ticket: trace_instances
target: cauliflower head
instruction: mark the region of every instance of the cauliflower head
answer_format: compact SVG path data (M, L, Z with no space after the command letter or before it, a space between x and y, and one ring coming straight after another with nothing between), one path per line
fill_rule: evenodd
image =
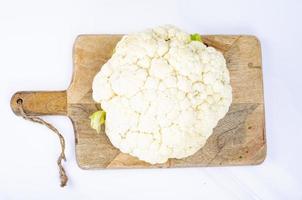
M228 70L222 53L211 47L204 45L196 35L191 35L173 26L162 26L136 33L125 35L118 43L112 56L102 67L93 80L93 99L98 102L106 113L105 131L112 144L122 151L152 164L165 162L170 158L180 159L192 155L205 145L207 139L212 133L219 120L227 113L232 100L232 92Z

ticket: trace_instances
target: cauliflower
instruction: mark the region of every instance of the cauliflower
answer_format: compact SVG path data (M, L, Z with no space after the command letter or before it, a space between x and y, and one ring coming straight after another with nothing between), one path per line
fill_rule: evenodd
M173 26L163 26L124 36L118 43L112 56L102 67L95 77L93 83L93 98L102 108L106 113L105 131L112 144L122 151L152 164L165 162L170 158L180 159L191 155L198 151L205 143L220 119L227 113L232 100L232 92L229 74L223 54L212 47L208 47L202 43L199 34L190 35ZM94 128L99 129L94 121ZM103 118L98 115L96 119Z

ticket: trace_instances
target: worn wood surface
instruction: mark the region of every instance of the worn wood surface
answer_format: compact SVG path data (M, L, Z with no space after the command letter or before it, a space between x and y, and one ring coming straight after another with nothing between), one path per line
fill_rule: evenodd
M17 101L20 100L22 101L24 109L29 115L67 115L67 95L66 91L58 91L32 92L28 92L24 91L26 92L19 92L15 93L11 100L11 106L14 113L18 115L20 114L17 105Z
M193 155L184 159L170 159L167 163L159 165L151 165L127 154L122 153L111 144L104 132L97 134L90 126L89 115L99 109L99 105L95 104L91 96L92 92L91 85L94 75L99 71L101 66L110 58L113 49L121 37L120 35L81 35L76 39L73 51L74 71L71 84L67 91L53 92L20 92L15 94L12 99L11 104L13 110L17 115L19 110L16 110L16 100L20 98L23 99L25 111L31 114L42 115L54 114L67 115L73 123L75 134L76 153L77 161L80 167L85 169L100 168L134 168L208 166L259 164L264 160L266 153L263 92L261 54L260 43L254 36L222 36L220 35L202 36L205 43L222 51L227 61L227 65L230 71L231 79L231 83L233 90L233 102L227 115L219 122L212 135L203 148Z

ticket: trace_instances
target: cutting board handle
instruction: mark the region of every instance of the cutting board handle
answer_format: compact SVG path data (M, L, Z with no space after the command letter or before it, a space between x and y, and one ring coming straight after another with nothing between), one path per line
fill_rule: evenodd
M26 114L35 116L40 115L66 115L67 113L67 96L66 91L21 91L14 94L11 99L11 103L10 104L13 111L16 115L20 115L20 112L18 108L18 102L22 102L23 106L23 108Z

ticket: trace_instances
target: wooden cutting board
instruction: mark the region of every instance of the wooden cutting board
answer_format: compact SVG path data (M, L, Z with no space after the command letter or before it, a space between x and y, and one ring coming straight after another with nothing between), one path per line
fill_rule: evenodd
M18 92L12 97L11 106L15 114L19 115L16 101L21 98L23 101L25 112L32 115L64 115L69 117L73 124L75 135L76 152L77 162L80 167L84 169L101 168L140 168L163 167L193 167L198 166L241 165L258 164L262 162L266 155L266 147L262 74L261 53L260 44L257 38L253 36L239 36L217 35L203 36L203 40L207 45L212 46L221 51L225 56L230 74L233 91L233 101L229 111L225 117L220 121L215 129L213 134L208 140L205 146L193 155L184 159L171 159L166 163L158 165L151 165L127 154L122 153L111 144L104 132L97 134L90 126L89 116L94 112L100 108L92 99L92 91L91 87L93 78L100 69L103 64L109 59L116 44L120 39L122 35L80 35L76 40L74 45L73 52L74 71L72 80L69 88L65 91Z

